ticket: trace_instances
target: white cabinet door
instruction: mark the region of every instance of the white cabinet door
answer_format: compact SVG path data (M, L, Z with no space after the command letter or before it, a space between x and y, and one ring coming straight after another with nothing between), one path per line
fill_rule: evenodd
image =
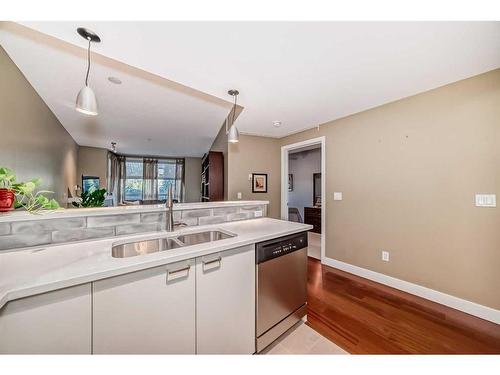
M196 267L197 287L196 291L197 313L197 354L251 354L255 352L255 254L254 245L250 245L202 257L196 258Z
M195 278L194 259L118 276L94 282L93 307L93 353L98 354L195 354Z
M62 289L9 302L0 310L0 353L5 354L91 354L91 284L84 284L78 286Z

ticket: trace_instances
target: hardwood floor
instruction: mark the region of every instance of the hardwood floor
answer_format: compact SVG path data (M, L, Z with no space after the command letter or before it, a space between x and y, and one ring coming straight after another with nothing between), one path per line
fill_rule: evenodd
M481 354L500 354L500 326L447 307L357 276L323 265L317 260L309 257L308 270L308 325L350 353L363 354Z

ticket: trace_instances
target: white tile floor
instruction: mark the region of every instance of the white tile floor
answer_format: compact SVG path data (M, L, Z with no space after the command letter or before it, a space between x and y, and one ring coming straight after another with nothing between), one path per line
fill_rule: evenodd
M319 354L350 354L324 337L301 321L284 334L276 341L264 350L261 354L282 355Z

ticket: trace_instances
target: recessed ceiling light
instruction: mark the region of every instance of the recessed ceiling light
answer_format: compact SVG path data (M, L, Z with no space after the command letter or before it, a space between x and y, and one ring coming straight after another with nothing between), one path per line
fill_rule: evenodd
M273 126L277 128L279 128L282 124L282 122L280 121L273 121Z
M109 78L108 76L108 80L112 83L117 84L122 84L122 82L119 78L111 76Z

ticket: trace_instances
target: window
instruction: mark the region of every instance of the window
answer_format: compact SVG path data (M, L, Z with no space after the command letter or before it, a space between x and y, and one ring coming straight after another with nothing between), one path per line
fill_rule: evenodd
M125 171L124 192L123 196L125 201L166 201L167 195L169 185L173 184L173 198L179 202L182 202L183 195L184 163L184 159L159 159L131 158L127 157L125 160ZM153 176L149 179L145 180L143 176Z
M182 189L182 176L178 176L182 173L179 167L181 166L176 159L168 160L158 160L158 200L166 200L169 185L173 184L174 199L176 199L179 203L181 200L180 193Z
M142 159L134 159L126 158L125 165L125 173L124 196L125 201L135 201L143 199L143 163Z

